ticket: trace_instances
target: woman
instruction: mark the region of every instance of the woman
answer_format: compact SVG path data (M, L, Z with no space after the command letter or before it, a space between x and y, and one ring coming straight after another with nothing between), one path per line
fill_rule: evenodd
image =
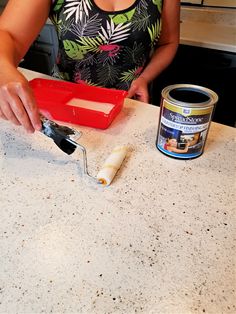
M179 39L179 0L128 0L124 1L116 0L31 0L9 0L0 20L0 117L17 125L21 125L30 133L41 129L38 109L27 81L17 69L18 64L25 54L45 23L49 16L57 28L59 43L58 63L54 70L54 75L75 82L84 82L89 84L122 89L128 89L128 97L134 97L143 102L148 102L148 85L156 77L170 64L176 52Z

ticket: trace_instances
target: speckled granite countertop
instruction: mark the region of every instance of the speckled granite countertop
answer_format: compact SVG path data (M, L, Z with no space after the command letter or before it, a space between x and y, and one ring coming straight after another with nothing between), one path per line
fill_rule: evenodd
M81 155L76 159L63 154L48 138L39 133L29 136L20 128L16 128L5 122L0 122L0 205L1 209L0 236L0 313L75 313L98 314L113 313L120 314L143 313L147 314L235 313L235 211L236 129L218 124L212 123L204 155L194 160L184 161L172 159L160 153L155 146L159 107L128 100L123 110L109 129L103 131L80 127L83 132L81 143L87 146L90 172L96 173L106 157L116 144L127 144L131 147L128 156L111 186L107 188L99 187L82 175ZM25 70L26 77L41 76Z

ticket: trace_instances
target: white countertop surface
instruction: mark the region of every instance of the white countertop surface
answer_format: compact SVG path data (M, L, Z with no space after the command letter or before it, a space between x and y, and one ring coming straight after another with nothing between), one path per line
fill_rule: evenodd
M83 175L81 154L74 157L62 153L50 139L40 133L28 136L22 128L15 127L4 121L0 121L0 205L1 209L0 236L0 313L77 313L96 314L113 313L120 314L143 313L147 314L235 313L235 219L236 129L212 122L204 154L197 159L186 161L169 158L158 151L155 146L159 108L128 99L121 113L107 130L78 127L83 133L80 143L87 147L90 171L95 174L115 145L128 143L130 151L122 167L110 187L105 188L97 185ZM45 76L24 70L28 79Z

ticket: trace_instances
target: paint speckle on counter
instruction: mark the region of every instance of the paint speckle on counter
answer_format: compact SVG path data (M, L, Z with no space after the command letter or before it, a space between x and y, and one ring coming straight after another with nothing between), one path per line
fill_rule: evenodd
M160 153L155 147L159 108L128 100L123 110L108 130L97 130L84 127L78 128L84 133L81 142L87 149L89 168L95 174L114 145L128 144L132 149L111 185L107 189L95 184L83 175L82 159L62 154L51 140L39 133L29 136L20 128L15 128L3 120L0 125L0 205L1 209L0 236L0 314L29 313L134 314L167 314L218 313L235 314L235 231L235 193L236 149L229 145L235 136L235 129L212 123L205 153L197 159L190 161L174 160Z

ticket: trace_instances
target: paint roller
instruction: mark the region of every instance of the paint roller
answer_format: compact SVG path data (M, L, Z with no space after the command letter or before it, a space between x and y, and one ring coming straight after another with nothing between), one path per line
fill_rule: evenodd
M41 117L42 127L41 132L45 135L52 139L57 146L64 152L69 155L73 154L77 148L81 150L83 154L83 163L84 173L98 183L106 186L110 185L121 165L124 160L127 153L127 146L119 146L115 147L111 153L105 161L101 169L98 173L96 177L92 176L88 171L87 153L85 147L78 143L77 140L81 137L82 133L74 129L64 126L58 124L42 116Z

